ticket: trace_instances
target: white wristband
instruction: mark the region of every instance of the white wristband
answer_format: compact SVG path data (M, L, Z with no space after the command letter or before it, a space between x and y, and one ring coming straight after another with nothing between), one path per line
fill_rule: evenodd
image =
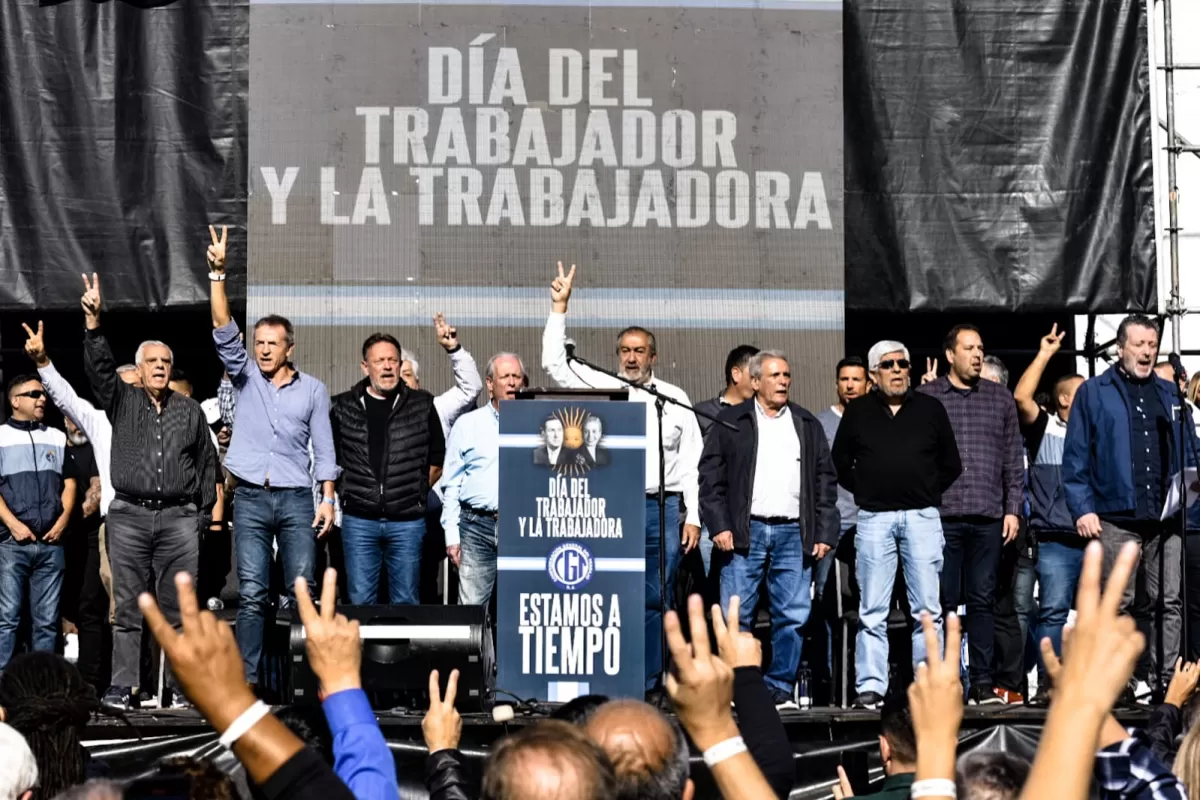
M737 755L747 752L747 748L742 737L738 736L719 742L703 752L703 759L710 769L719 763Z
M911 785L910 798L939 797L957 798L955 781L943 778L919 780Z
M211 271L207 274L211 282L222 282L226 280L226 274L222 272Z
M262 719L271 713L270 708L259 699L235 719L219 738L219 743L226 748L231 748L236 741L243 736Z

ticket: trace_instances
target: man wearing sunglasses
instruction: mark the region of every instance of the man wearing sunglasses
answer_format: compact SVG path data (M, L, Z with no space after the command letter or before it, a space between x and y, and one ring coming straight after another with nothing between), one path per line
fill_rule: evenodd
M48 398L40 380L32 374L15 377L6 388L10 417L0 428L0 669L6 666L13 654L23 605L28 600L31 617L33 650L53 652L56 644L59 624L59 604L66 559L60 542L75 503L76 481L66 461L66 434L42 423Z
M902 567L913 623L913 664L926 658L920 615L928 610L941 631L939 584L944 545L939 509L944 491L960 476L961 464L953 429L945 408L936 399L912 391L909 352L901 342L884 340L871 347L868 358L873 390L847 404L831 450L840 485L852 493L859 508L856 524L856 568L861 597L856 650L857 707L879 709L887 692L889 672L887 626L898 559Z

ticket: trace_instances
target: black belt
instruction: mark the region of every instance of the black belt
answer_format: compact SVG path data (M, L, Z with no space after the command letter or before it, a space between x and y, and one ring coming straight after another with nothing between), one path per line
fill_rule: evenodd
M757 522L768 525L776 526L793 524L797 524L800 522L799 518L779 517L765 517L752 515L750 519Z
M682 493L677 491L667 491L663 493L665 498L678 497L682 497ZM652 492L646 492L646 499L657 499L658 495L657 490Z
M460 503L461 509L470 513L475 516L493 520L493 521L498 520L498 510L490 510L474 507L465 503Z
M118 500L152 510L159 510L184 506L192 502L190 498L181 497L179 498L141 498L117 492L114 499Z

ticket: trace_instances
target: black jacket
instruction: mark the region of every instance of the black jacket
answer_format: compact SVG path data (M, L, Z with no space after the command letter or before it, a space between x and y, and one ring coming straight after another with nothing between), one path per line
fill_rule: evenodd
M368 421L364 397L368 382L365 378L348 391L333 398L330 412L337 461L343 470L338 489L343 510L348 515L373 519L410 520L423 518L426 511L430 466L441 467L445 451L444 433L430 393L420 390L411 390L401 384L390 416L383 457L384 475L376 476L371 466Z
M446 749L429 754L426 761L425 774L425 785L431 800L469 800L478 796L479 788L477 780L473 780L468 773L463 756L458 749Z
M718 418L737 426L737 432L715 425L709 431L699 466L701 519L713 537L727 529L733 532L735 548L747 548L750 542L750 509L756 459L758 430L755 420L755 401L751 400L723 410ZM801 444L801 522L805 551L810 551L816 542L835 546L839 536L840 517L837 507L837 480L824 431L816 417L795 403L789 403L788 407Z

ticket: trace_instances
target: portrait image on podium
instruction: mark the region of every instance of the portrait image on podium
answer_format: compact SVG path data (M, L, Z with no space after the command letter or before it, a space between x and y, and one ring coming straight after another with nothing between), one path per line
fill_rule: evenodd
M565 407L546 416L540 427L541 445L533 450L533 464L541 466L546 466L564 475L582 475L597 467L609 464L610 460L608 449L603 443L604 421L599 414L576 407Z

